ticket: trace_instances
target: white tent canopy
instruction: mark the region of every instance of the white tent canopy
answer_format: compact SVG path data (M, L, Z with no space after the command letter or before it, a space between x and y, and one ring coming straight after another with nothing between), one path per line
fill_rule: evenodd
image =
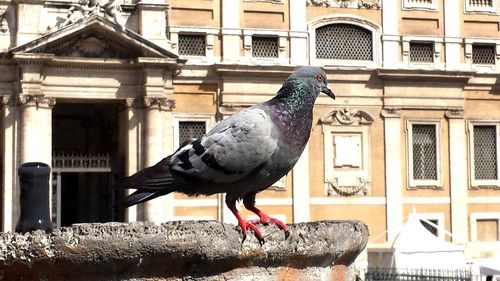
M424 227L415 212L409 215L408 219L400 229L399 234L395 237L393 241L389 241L387 248L368 248L368 257L369 267L395 268L404 269L416 268L437 269L463 269L467 268L466 261L465 249L464 245L458 245L447 242L442 239L437 237ZM370 256L372 257L370 262Z

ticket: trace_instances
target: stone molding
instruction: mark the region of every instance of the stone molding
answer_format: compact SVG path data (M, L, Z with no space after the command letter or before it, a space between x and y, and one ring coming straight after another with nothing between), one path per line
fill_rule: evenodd
M383 108L381 112L382 117L387 118L400 118L401 116L401 112L399 108Z
M306 5L320 6L340 8L360 8L375 9L379 9L383 6L382 5L380 0L307 0Z
M465 116L463 108L459 108L455 109L450 109L445 112L445 117L449 119L464 119Z

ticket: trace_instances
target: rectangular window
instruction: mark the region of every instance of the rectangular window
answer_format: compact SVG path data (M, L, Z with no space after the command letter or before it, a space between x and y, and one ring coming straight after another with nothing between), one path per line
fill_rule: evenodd
M199 138L206 133L206 122L202 121L179 121L179 144L181 144L187 140L193 138L199 139L197 138Z
M500 187L499 153L500 123L486 122L473 122L469 130L470 136L471 166L471 183L472 187Z
M192 56L205 56L206 52L206 40L205 35L180 34L179 33L178 40L178 45L179 55Z
M441 187L440 154L440 123L438 122L429 123L417 122L409 122L407 135L408 141L408 169L409 173L408 178L410 187Z
M464 0L465 2L465 11L468 12L481 12L496 13L497 11L496 6L497 8L497 1L495 0Z
M434 43L432 42L410 42L409 46L410 48L410 62L423 63L433 63L434 61Z
M418 9L435 10L436 8L436 0L403 0L403 8L406 9Z
M472 62L473 64L484 65L495 65L496 52L495 51L495 45L493 44L472 44Z
M252 56L254 57L267 58L278 58L278 46L279 44L278 37L260 36L252 36Z
M412 144L413 148L413 178L419 180L437 180L437 173L436 126L432 125L415 124L412 128L413 142Z

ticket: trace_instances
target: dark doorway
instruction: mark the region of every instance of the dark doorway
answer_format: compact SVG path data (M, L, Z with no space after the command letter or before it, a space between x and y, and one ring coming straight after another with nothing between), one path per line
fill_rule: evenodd
M119 131L118 127L119 103L115 102L63 102L58 101L53 110L53 170L54 174L53 189L53 217L58 226L68 226L75 223L123 221L123 214L113 209L112 206L119 200L120 193L114 191L111 187L114 179L120 175L121 168L118 151Z

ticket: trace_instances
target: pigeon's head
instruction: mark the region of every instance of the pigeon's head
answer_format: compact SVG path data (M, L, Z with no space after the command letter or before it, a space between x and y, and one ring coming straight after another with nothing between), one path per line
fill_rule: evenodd
M315 93L323 92L335 100L335 94L328 87L327 76L325 72L322 68L313 66L303 66L290 75L289 79L300 79L305 81L308 85L312 86Z

